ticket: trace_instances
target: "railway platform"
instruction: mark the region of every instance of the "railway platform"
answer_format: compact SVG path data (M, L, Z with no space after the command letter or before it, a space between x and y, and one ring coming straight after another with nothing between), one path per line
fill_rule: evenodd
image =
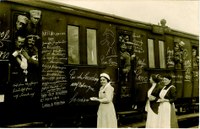
M198 128L199 126L199 113L189 113L191 114L187 114L177 115L178 123L180 128ZM145 124L146 122L144 119L143 121L129 124L125 125L120 125L119 128L145 128Z
M178 120L179 127L182 128L199 128L199 113L189 113L191 114L187 114L179 115L177 116ZM29 122L31 123L26 123L13 125L9 125L6 127L13 128L22 128L26 127L24 128L31 127L49 127L43 122ZM125 124L127 125L123 124L119 125L119 128L145 128L145 122L146 122L144 119L143 121L131 123L132 124Z

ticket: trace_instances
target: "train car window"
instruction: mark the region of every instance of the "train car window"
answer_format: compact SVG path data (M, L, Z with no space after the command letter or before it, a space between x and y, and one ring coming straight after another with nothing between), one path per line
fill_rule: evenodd
M75 26L68 25L67 32L68 30L68 64L80 64L79 44L79 27Z
M92 29L87 29L87 63L90 65L96 65L97 63L97 56L96 41L96 30Z
M148 54L149 64L149 68L155 68L155 60L154 47L154 40L152 39L148 39Z
M159 41L159 58L160 64L160 68L166 68L165 57L165 56L164 49L165 51L164 46L164 42L163 41Z

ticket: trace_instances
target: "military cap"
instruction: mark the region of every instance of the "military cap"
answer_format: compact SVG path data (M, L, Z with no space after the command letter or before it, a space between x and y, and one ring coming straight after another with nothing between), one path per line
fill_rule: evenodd
M22 15L18 15L17 21L18 20L20 22L25 23L23 24L27 24L28 20L28 18L26 16Z
M30 10L30 16L36 18L40 18L41 16L41 11L39 10Z

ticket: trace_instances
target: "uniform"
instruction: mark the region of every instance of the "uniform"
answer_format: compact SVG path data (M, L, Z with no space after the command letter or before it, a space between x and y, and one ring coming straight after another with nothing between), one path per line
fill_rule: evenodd
M97 128L117 128L117 121L116 114L113 102L112 101L113 99L114 89L110 84L109 82L103 89L101 86L99 93L99 97L101 100L101 104L100 102L99 108L97 113L98 117L97 124Z
M169 101L161 102L160 103L158 111L158 128L178 128L178 123L176 118L174 102L175 98L176 92L175 86L172 85L168 87L164 86L161 91L159 95L160 98L162 99L166 99Z

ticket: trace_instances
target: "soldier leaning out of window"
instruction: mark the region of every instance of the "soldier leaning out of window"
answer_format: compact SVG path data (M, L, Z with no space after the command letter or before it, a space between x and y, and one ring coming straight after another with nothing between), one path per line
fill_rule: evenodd
M37 66L38 66L38 47L37 49L36 44L37 40L38 42L39 36L35 35L28 35L27 38L27 42L26 40L27 45L25 47L24 51L22 51L23 55L24 55L28 62L28 63L33 64Z
M121 47L120 56L120 62L121 60L120 65L120 70L121 72L120 73L123 81L121 82L123 83L127 82L127 77L129 72L131 68L131 65L130 54L126 51L127 47L125 43L121 43L120 49Z

